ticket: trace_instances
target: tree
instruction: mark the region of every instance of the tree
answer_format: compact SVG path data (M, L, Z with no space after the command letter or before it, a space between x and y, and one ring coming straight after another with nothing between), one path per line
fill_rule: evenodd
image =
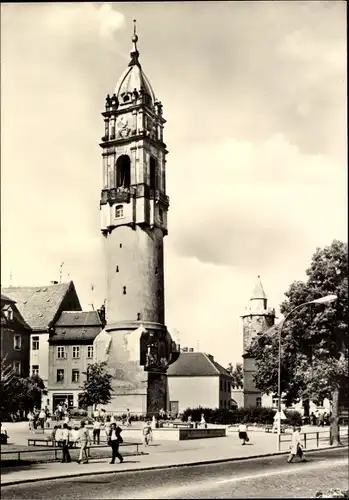
M1 361L1 412L3 416L11 416L19 411L27 412L35 407L33 406L40 407L41 405L42 395L47 393L44 383L40 377L36 375L31 377L24 378L19 376L7 362L6 359Z
M307 280L293 282L285 294L286 300L280 305L281 312L285 315L298 305L331 294L337 295L338 300L330 305L309 305L294 312L286 322L283 331L281 357L281 389L286 404L301 400L306 401L327 398L332 400L331 434L333 443L339 443L339 408L340 392L347 384L348 362L348 327L347 323L348 307L348 277L347 244L334 240L331 245L322 249L317 249L306 272ZM254 377L257 388L266 393L277 392L278 356L278 341L279 325L260 335L252 343L250 353L256 360L256 372Z
M227 370L230 374L232 378L232 387L238 389L243 388L243 367L242 363L236 363L235 368L233 367L232 363L229 363Z
M83 406L92 406L96 408L98 404L106 404L110 401L112 396L111 393L113 391L111 384L112 377L106 370L107 363L105 362L90 364L87 370L84 374L86 378L82 386L83 392L81 395L80 404Z

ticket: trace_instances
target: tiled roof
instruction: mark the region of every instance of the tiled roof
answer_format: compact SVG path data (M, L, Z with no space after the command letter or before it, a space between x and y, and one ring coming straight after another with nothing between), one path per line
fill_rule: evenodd
M76 342L76 344L93 341L97 335L102 331L102 325L97 325L95 326L63 327L59 327L55 328L55 334L50 335L49 342L51 344L58 344Z
M8 297L1 293L1 302L14 303L16 302L12 299Z
M99 315L97 311L63 311L55 324L56 327L66 326L70 327L92 326L99 326L102 324L100 320Z
M31 287L14 287L2 288L2 292L16 302L17 306L23 317L33 330L46 330L50 324L54 319L64 298L70 290L75 290L73 282L66 283Z
M229 377L229 374L218 362L212 361L208 355L204 353L192 352L194 353L181 353L177 361L170 365L167 372L167 376L216 376L223 374Z

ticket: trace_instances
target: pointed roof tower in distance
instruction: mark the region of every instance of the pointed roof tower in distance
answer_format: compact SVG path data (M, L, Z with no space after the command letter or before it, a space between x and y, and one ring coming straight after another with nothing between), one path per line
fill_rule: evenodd
M267 308L267 297L265 292L259 275L258 275L252 294L250 298L250 308L251 312L255 312L256 313L265 311Z
M260 299L267 300L267 297L263 288L262 281L261 283L260 275L258 275L257 280L254 287L251 298L251 300Z

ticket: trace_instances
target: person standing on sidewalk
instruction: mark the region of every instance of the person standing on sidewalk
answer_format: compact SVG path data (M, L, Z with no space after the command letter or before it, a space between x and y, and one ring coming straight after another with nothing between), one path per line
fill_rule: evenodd
M144 426L143 429L143 442L145 447L147 447L149 444L151 440L152 433L152 429L150 421L147 421Z
M81 426L79 432L80 452L79 456L78 463L84 463L84 464L88 463L88 446L90 445L91 441L88 429L85 426L85 422L81 420ZM84 462L82 462L82 461L84 455Z
M44 428L46 417L46 413L42 408L39 413L38 418L39 424L43 432L44 432Z
M111 424L109 435L108 438L108 445L111 446L112 450L112 459L110 463L114 465L115 461L116 456L122 464L123 461L123 457L119 452L119 446L123 441L122 437L121 436L122 429L114 423Z
M29 424L29 432L35 434L34 425L34 413L31 411L29 411L27 416Z
M101 422L98 420L100 419L95 419L93 425L93 444L100 444L100 440Z
M67 424L63 424L63 428L61 432L62 448L63 448L62 453L62 463L67 463L71 462L71 459L69 451L69 432Z

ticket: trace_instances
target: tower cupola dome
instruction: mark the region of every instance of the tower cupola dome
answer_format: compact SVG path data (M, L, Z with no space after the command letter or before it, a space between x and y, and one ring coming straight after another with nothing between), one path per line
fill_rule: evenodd
M143 94L145 103L153 107L156 101L154 92L150 83L143 70L139 61L139 53L137 47L138 37L136 33L136 22L134 19L134 32L132 38L133 46L131 54L130 52L131 59L127 68L121 76L115 88L115 93L120 107L131 104L132 100L136 99Z

